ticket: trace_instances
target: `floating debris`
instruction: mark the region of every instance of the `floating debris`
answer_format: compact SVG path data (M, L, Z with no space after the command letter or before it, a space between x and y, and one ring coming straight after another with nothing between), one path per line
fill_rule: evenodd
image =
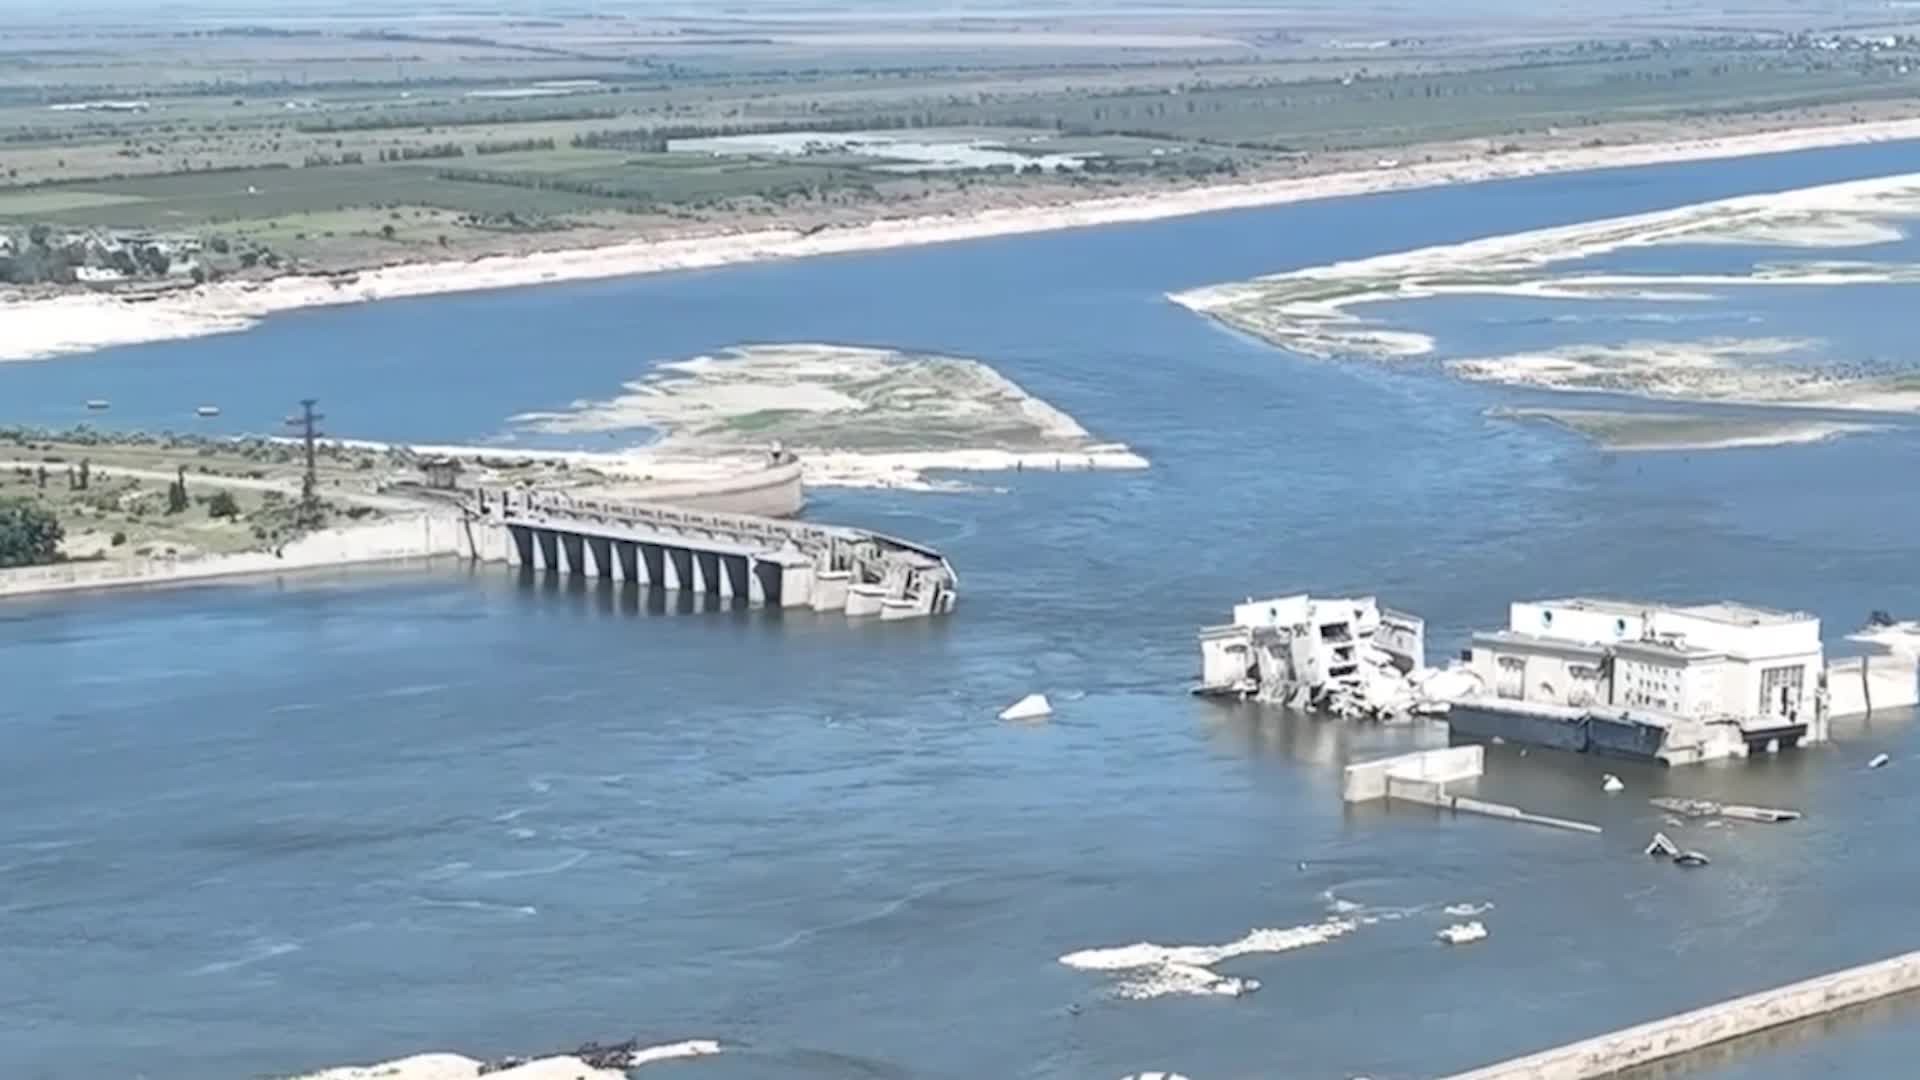
M1052 711L1050 703L1044 694L1029 694L1001 712L998 718L1004 721L1019 721L1041 719L1051 715Z
M1616 775L1608 773L1603 776L1602 788L1605 793L1616 793L1625 790L1625 784Z
M1656 832L1644 851L1648 856L1672 859L1679 856L1680 850L1664 832Z
M90 399L85 402L85 406L88 410L97 411L105 410L110 408L110 402L104 399Z
M1675 865L1690 868L1708 866L1711 860L1704 854L1695 850L1687 850L1681 852L1673 858Z
M1482 923L1476 920L1451 925L1438 932L1437 937L1447 945L1461 945L1480 941L1488 936L1488 932Z
M1678 815L1694 818L1713 818L1720 817L1758 823L1780 823L1798 820L1803 816L1801 811L1791 809L1720 803L1709 800L1668 797L1656 797L1649 800L1651 805Z
M1486 913L1492 910L1494 906L1491 902L1478 904L1464 903L1449 905L1443 909L1443 913L1453 918L1468 918Z
M1890 761L1890 756L1885 753L1880 753L1868 762L1868 768L1872 769L1876 769L1886 766Z
M196 415L203 417L214 417L219 415L221 411L218 406L210 405L201 405L196 408Z
M1058 958L1062 965L1082 970L1114 972L1123 975L1113 992L1122 999L1142 1000L1175 995L1238 997L1257 991L1261 985L1256 979L1224 976L1211 969L1226 960L1246 955L1283 952L1324 943L1354 931L1360 925L1356 920L1335 918L1322 923L1283 929L1255 929L1240 939L1221 945L1164 946L1145 942L1122 947L1081 950Z

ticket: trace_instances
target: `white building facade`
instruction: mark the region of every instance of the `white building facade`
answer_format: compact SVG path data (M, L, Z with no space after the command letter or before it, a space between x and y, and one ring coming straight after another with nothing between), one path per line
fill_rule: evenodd
M1817 617L1728 603L1679 606L1607 599L1571 598L1512 603L1507 630L1474 635L1471 663L1494 701L1570 708L1636 710L1687 720L1736 723L1750 736L1809 742L1825 739L1824 711L1819 698L1824 659Z

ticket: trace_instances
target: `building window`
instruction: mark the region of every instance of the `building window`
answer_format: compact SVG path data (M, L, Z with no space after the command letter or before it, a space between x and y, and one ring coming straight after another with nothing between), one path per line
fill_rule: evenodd
M1757 713L1762 716L1774 716L1791 719L1796 717L1802 698L1805 669L1801 664L1764 669L1761 674L1759 699Z

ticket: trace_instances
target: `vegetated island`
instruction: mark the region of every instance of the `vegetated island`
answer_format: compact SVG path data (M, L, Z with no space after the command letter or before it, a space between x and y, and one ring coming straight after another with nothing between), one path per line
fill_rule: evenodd
M1765 2L1719 13L1714 31L1655 3L1630 3L1634 18L1597 19L1577 11L1537 13L1520 42L1498 25L1399 1L1377 8L1328 7L1310 32L1279 28L1259 9L1050 12L974 25L910 12L876 14L854 32L832 13L601 13L527 20L478 12L450 15L431 29L371 11L322 22L227 7L186 25L126 11L8 16L8 39L36 55L33 87L0 92L0 284L0 360L239 329L273 312L312 305L636 273L1150 218L1504 176L1920 137L1907 75L1920 65L1920 37L1808 33L1793 6Z

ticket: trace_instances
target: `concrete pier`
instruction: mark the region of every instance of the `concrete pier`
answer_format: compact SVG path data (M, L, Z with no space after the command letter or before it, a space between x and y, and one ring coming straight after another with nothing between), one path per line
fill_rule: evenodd
M1732 1040L1920 989L1920 951L1856 967L1720 1003L1553 1049L1454 1075L1446 1080L1590 1080L1711 1047Z
M709 595L773 607L806 607L893 619L950 613L957 600L957 575L937 550L862 530L650 504L576 498L566 494L506 489L475 489L462 505L475 557L543 571L583 575Z

